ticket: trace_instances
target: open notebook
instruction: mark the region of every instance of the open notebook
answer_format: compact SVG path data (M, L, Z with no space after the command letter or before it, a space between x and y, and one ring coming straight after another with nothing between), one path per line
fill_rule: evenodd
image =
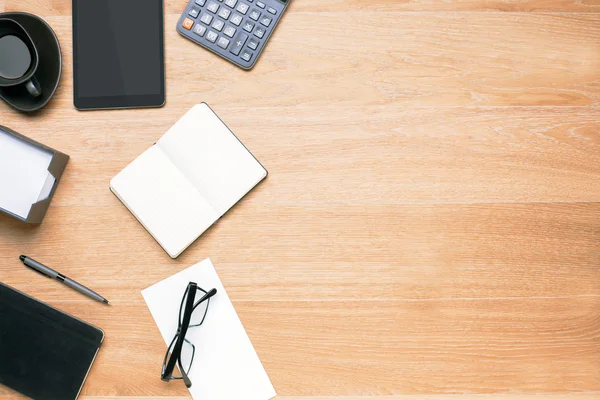
M206 230L261 181L268 175L266 170L207 105L203 103L195 106L171 128L159 141L130 164L111 180L110 189L115 194L172 258L176 258Z

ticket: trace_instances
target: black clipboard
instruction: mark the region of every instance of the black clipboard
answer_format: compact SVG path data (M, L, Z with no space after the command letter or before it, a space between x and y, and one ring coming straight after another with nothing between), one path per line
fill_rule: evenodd
M104 338L104 332L100 329L37 300L0 282L0 383L22 394L37 400L70 400L78 397L87 376Z

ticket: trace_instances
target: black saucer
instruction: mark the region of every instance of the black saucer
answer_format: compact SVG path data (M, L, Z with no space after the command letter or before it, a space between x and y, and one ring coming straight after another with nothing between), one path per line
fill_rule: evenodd
M24 27L31 38L38 51L39 59L39 65L35 75L41 85L42 95L36 98L30 95L24 85L9 87L0 87L0 96L7 104L20 111L27 112L31 112L39 110L47 104L53 96L59 84L62 70L62 61L60 45L57 37L51 27L42 19L32 14L20 12L8 12L6 13L0 13L0 18L9 18L14 20Z

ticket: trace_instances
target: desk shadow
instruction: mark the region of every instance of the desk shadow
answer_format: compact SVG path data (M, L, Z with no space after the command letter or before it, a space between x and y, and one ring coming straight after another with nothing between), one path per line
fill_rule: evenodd
M32 234L36 232L39 228L41 224L29 224L22 221L16 219L4 213L0 212L0 238L9 235L12 237L15 235L28 234Z

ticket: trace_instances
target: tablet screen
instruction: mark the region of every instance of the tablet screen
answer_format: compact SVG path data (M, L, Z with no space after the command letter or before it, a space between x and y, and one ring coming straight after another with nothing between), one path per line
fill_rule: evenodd
M78 108L108 108L150 106L160 106L164 101L163 17L162 0L73 0L73 7L74 70L75 103Z

